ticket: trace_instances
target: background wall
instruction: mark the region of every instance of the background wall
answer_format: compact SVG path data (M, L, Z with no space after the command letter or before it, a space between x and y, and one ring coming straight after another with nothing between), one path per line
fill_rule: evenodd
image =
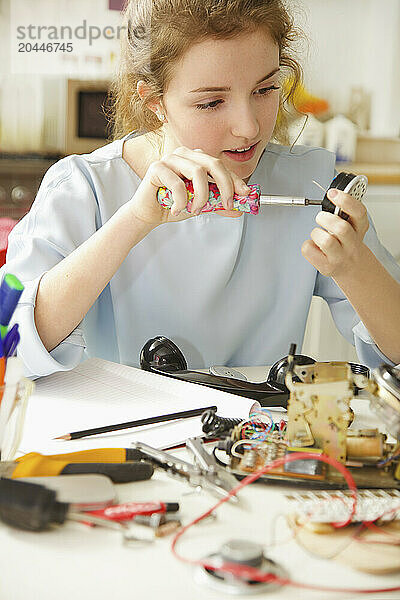
M305 80L311 92L329 100L334 112L346 112L352 86L363 86L371 95L371 130L374 135L400 135L400 0L287 0L296 17L296 21L305 31L309 40L308 46L303 46L301 54L305 71ZM29 12L40 16L40 22L44 24L56 21L66 24L80 23L85 17L90 24L118 26L120 13L108 9L108 0L38 0L0 0L0 79L11 72L10 51L15 55L17 41L10 36L10 16L14 16L17 7L19 15ZM41 78L48 74L53 77L70 68L70 76L96 78L110 76L115 66L115 56L118 52L119 44L117 40L107 40L103 38L95 41L89 48L88 43L74 44L74 53L62 57L63 63L58 72L41 73ZM28 67L23 75L29 79L36 74ZM19 7L27 5L24 11ZM13 76L18 77L14 70Z
M329 100L334 112L346 112L352 87L361 86L371 93L371 132L375 135L400 135L400 0L288 0L295 13L297 23L302 26L309 39L308 51L303 51L304 66L306 83L313 93Z

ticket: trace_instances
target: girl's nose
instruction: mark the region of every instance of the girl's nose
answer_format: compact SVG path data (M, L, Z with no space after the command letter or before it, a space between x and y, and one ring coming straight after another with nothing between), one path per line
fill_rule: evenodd
M234 111L234 115L232 118L233 123L232 126L232 135L238 138L254 141L258 136L260 129L257 118L257 114L253 107L246 106Z

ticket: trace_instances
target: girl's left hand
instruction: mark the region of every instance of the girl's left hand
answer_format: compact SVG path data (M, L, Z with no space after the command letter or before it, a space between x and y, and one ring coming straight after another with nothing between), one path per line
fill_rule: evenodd
M326 276L337 277L341 274L357 267L363 240L369 226L366 208L362 203L348 194L336 189L329 189L327 196L337 206L350 216L347 221L338 216L328 212L322 211L317 214L316 221L319 226L313 229L310 235L311 240L307 240L302 244L301 251L304 257L320 272Z

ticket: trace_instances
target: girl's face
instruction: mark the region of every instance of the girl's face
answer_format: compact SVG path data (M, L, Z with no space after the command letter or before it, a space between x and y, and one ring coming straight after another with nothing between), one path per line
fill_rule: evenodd
M270 139L275 125L279 104L279 49L266 32L261 30L230 40L219 40L209 39L192 47L176 67L174 75L162 99L168 121L163 127L166 134L165 149L171 151L180 145L192 149L201 148L205 153L221 159L226 167L247 181L255 169L262 153ZM225 151L247 148L256 144L254 151L243 156L241 161L235 160L240 154L231 154Z

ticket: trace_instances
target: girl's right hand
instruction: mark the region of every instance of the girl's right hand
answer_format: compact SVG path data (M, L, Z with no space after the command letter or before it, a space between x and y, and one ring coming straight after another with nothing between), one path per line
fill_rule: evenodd
M223 216L237 217L241 215L241 211L233 210L233 197L235 193L241 195L247 194L250 190L243 180L223 164L222 160L206 154L200 149L192 150L186 147L178 147L170 155L165 155L159 160L152 163L148 169L137 191L130 202L135 216L142 221L151 226L155 227L163 223L182 221L199 214L207 202L209 195L209 176L214 180L220 192L222 201L226 211L222 211ZM160 187L166 187L171 191L174 202L170 210L160 205L157 199L157 192ZM185 209L188 199L183 177L193 182L194 194L193 204L191 213L186 212Z

